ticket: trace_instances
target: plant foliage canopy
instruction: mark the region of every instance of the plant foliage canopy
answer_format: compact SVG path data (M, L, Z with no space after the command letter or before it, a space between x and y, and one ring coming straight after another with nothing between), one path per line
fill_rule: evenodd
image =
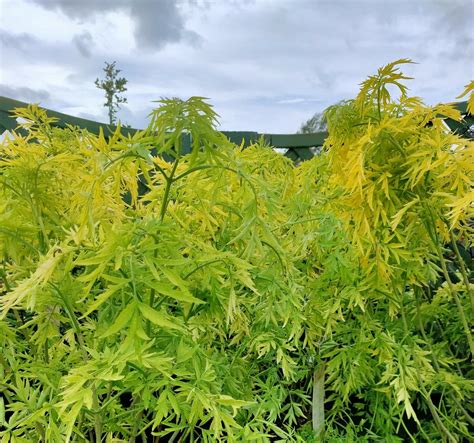
M472 435L472 361L474 349L471 333L474 303L469 253L472 237L472 190L474 142L447 131L442 118L461 120L461 114L451 105L428 106L408 94L400 68L409 60L399 60L380 69L363 83L358 96L326 110L329 134L322 154L297 166L261 141L243 150L216 130L217 114L202 98L160 100L147 129L123 136L119 127L109 139L76 128L56 129L47 113L36 106L16 110L23 130L2 141L0 156L0 436L3 442L122 442L131 441L233 442L384 441L460 441ZM182 156L182 133L191 134L192 152Z

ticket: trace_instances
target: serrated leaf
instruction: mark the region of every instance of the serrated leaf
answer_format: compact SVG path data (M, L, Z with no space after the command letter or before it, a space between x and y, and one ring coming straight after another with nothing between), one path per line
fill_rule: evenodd
M111 335L116 333L122 329L130 322L133 317L136 309L136 305L133 301L132 303L128 304L126 308L121 312L114 322L101 336L101 338L105 338Z
M396 231L395 230L400 222L405 213L413 206L417 203L418 203L419 199L417 198L407 204L394 215L392 219L391 226L392 230Z
M94 302L90 304L86 311L81 318L84 318L97 309L104 303L113 295L127 284L129 280L126 280L118 284L110 286L103 292L98 296Z
M159 293L174 299L178 301L190 303L201 304L205 303L205 302L195 297L188 291L184 291L180 289L174 289L173 286L168 283L160 281L144 281L145 284L155 290Z
M148 320L154 324L158 326L162 327L166 329L170 329L183 330L181 326L174 322L170 320L170 317L166 314L162 312L158 311L143 303L139 303L138 307L143 316Z

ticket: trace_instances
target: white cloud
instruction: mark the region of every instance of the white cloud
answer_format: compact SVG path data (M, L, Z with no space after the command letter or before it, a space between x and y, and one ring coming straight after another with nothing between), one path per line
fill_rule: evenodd
M382 65L398 58L410 57L419 63L405 68L406 73L416 78L408 84L413 93L421 96L429 103L452 101L474 75L474 45L473 41L474 5L470 0L388 0L383 2L375 0L266 0L222 2L203 0L101 0L0 0L0 82L13 90L23 88L50 93L44 102L53 109L99 117L104 115L102 93L94 85L95 77L101 76L104 61L115 61L128 81L128 106L119 117L133 125L143 127L154 100L162 96L188 97L194 94L209 97L220 115L223 128L229 130L254 130L262 132L293 132L314 113L342 99L354 96L361 81Z

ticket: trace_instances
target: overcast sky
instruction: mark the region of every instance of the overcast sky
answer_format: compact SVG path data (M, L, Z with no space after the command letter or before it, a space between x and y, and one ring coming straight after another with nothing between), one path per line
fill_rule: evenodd
M135 0L0 0L0 95L40 104L55 110L100 121L107 121L102 91L95 87L94 80L103 74L104 61L115 61L128 81L127 102L119 113L121 120L135 127L145 127L154 100L171 96L185 99L194 95L209 97L219 115L222 130L249 130L272 133L289 133L297 131L301 123L313 114L342 99L354 97L359 83L382 65L399 58L410 58L419 63L403 69L415 79L408 84L413 94L420 96L429 104L453 100L474 76L474 0Z

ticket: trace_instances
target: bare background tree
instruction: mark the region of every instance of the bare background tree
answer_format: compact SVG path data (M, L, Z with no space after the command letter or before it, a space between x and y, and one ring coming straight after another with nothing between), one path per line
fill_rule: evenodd
M102 69L105 73L105 79L101 81L98 77L95 81L97 88L104 90L106 99L104 106L108 108L109 123L112 125L116 123L116 115L121 103L126 103L127 101L126 97L119 95L127 90L126 85L128 81L126 78L117 76L122 71L116 68L116 61L111 63L105 62L106 67Z

